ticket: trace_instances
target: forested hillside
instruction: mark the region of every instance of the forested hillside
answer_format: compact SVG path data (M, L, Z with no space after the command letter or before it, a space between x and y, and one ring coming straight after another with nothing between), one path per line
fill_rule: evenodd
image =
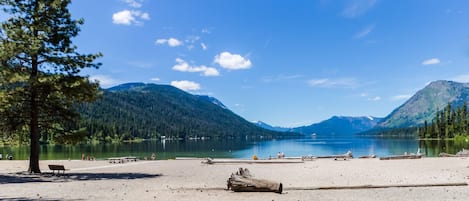
M445 139L454 138L458 136L469 136L469 117L467 105L466 101L463 105L456 108L453 108L450 103L442 110L436 113L436 117L430 122L425 122L423 127L419 128L419 138L434 138Z
M171 86L163 85L134 83L130 83L104 90L102 98L94 103L80 105L79 110L82 119L78 126L80 128L86 128L88 134L88 138L101 141L106 140L121 140L137 138L156 138L163 136L170 138L207 137L218 137L229 138L250 136L261 136L268 137L284 135L284 133L269 131L258 127L247 121L224 107L218 102L203 96L195 96Z

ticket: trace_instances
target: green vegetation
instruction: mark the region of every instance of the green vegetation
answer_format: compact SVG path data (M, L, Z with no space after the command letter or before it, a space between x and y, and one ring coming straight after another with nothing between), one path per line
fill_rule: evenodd
M67 7L71 1L67 0L1 0L0 5L10 18L1 24L0 45L0 132L3 138L16 139L20 142L28 142L30 146L30 155L29 172L40 173L39 164L40 141L41 135L51 137L54 133L54 140L59 143L73 143L79 141L85 132L82 128L70 132L68 124L78 120L79 115L74 110L73 105L80 102L94 101L97 96L98 84L90 82L87 78L80 76L80 70L87 68L97 68L100 64L93 61L102 54L81 54L77 52L77 47L73 45L72 38L78 35L80 30L79 26L83 24L83 20L73 20Z
M266 130L258 127L226 109L209 101L205 97L195 96L171 86L165 85L134 83L129 83L112 88L108 90L104 90L102 98L93 103L82 104L78 108L81 114L82 120L73 128L86 128L88 133L86 137L90 141L108 142L133 140L137 138L144 139L154 139L163 136L172 139L183 139L199 137L220 138L262 137L280 137L286 135L292 135L292 132L287 134Z
M411 97L411 98L402 105L396 109L381 122L379 123L378 127L387 128L421 127L425 121L430 122L432 121L438 111L437 109L445 107L448 102L454 107L461 106L465 101L469 99L469 84L449 81L434 81Z
M448 139L453 138L459 141L466 141L469 136L469 116L466 102L464 102L462 106L452 109L452 106L449 102L444 109L436 113L436 116L429 125L425 120L423 127L420 128L418 132L420 138L431 139Z

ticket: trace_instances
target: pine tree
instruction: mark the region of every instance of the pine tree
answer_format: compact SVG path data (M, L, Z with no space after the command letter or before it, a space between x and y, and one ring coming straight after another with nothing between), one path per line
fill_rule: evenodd
M80 102L93 101L98 95L98 84L90 81L85 77L78 75L83 68L98 68L100 64L93 61L102 54L81 54L77 52L77 47L72 44L72 38L77 36L80 30L79 25L83 24L83 19L73 20L67 7L72 0L0 0L0 4L11 18L1 24L0 47L0 108L1 118L0 127L5 130L17 131L23 129L29 130L30 136L30 155L29 172L40 173L39 162L39 141L42 133L49 129L62 128L64 123L77 119L78 115L73 108L73 103Z

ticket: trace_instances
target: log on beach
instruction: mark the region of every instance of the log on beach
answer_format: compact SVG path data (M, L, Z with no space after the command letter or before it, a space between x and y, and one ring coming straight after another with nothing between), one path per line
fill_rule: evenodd
M421 159L422 157L422 155L397 155L397 156L381 157L380 160L392 160L409 159Z
M320 156L315 157L319 159L330 158L345 158L343 159L349 158L353 158L353 155L351 151L349 151L346 153L341 155L337 155L321 156Z
M359 159L363 159L376 158L377 156L373 154L372 155L362 156L359 157Z
M248 169L239 168L239 172L233 173L227 181L227 189L230 189L235 192L269 192L282 193L283 187L282 183L261 179L253 178Z
M458 156L454 154L450 154L442 152L442 153L439 154L439 157L458 157Z
M253 160L233 159L215 159L207 158L206 160L202 161L202 163L207 164L235 164L239 163L246 164L277 164L304 163L303 161L299 160L284 160L280 159L272 160Z

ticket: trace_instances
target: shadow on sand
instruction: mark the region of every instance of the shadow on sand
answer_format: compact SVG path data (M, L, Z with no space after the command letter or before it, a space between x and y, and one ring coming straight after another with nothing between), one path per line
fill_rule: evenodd
M6 197L4 198L0 198L0 200L17 201L79 201L84 199L65 199L61 198L55 199L50 199L39 197L37 199L33 198L23 197L16 197L12 198Z
M112 180L127 179L125 180L132 179L142 179L155 178L163 175L157 174L133 173L67 173L64 175L54 175L50 173L37 174L21 173L14 174L0 174L0 184L22 183L39 182L64 182L73 181L96 180Z

